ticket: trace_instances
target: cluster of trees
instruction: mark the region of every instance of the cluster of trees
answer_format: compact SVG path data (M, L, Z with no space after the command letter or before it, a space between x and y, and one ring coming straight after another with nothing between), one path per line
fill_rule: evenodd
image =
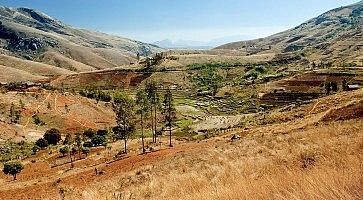
M164 94L162 101L160 100L158 88L155 82L147 82L145 89L138 90L135 100L123 92L117 92L114 94L112 103L116 118L117 126L113 127L112 131L102 130L95 131L90 129L86 130L82 133L78 133L73 136L72 134L67 134L59 151L64 156L69 155L72 167L73 167L74 156L78 153L78 157L81 158L81 154L85 154L86 156L91 152L90 148L98 146L103 146L107 147L107 144L110 139L115 140L124 140L124 153L127 154L127 141L136 131L136 122L140 121L142 146L143 153L146 153L145 144L145 137L144 132L147 127L146 124L147 120L151 121L152 142L157 143L157 135L164 131L169 131L169 146L172 147L172 130L176 117L173 95L170 89L167 89ZM52 145L58 145L61 140L61 132L57 129L53 128L46 131L43 137L37 140L33 148L33 152L35 153ZM4 164L3 173L13 175L15 181L16 180L16 176L25 167L19 162L9 162ZM158 122L158 111L163 117L163 128L157 132ZM140 120L136 120L138 117Z
M112 96L105 92L99 89L89 88L91 89L80 90L79 93L81 96L86 97L91 99L95 99L97 102L101 101L106 102L110 102L112 100Z
M39 151L40 149L44 149L48 147L50 145L57 145L61 140L61 134L59 130L54 128L47 130L42 138L38 139L35 143L33 150L35 152Z
M148 82L145 87L145 89L141 89L137 92L135 100L130 97L125 93L121 92L117 92L114 96L113 101L113 109L116 115L117 126L113 128L113 131L118 140L119 139L124 140L124 152L127 153L127 142L130 137L134 134L136 125L135 122L135 118L139 117L140 121L141 133L142 147L144 153L145 151L144 133L145 125L145 121L149 118L151 122L152 142L155 143L157 142L157 137L163 130L168 129L169 131L169 138L170 136L169 146L172 146L171 141L171 131L173 123L176 117L173 98L172 93L169 88L165 93L163 101L161 103L159 96L158 89L155 82ZM164 125L161 131L157 131L157 125L158 121L157 114L160 109L164 119Z

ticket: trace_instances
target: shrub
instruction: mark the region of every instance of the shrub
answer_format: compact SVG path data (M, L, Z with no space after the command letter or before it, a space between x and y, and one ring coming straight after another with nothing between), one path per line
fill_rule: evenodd
M33 120L34 123L39 126L45 125L45 124L40 118L37 114L36 114L32 116Z

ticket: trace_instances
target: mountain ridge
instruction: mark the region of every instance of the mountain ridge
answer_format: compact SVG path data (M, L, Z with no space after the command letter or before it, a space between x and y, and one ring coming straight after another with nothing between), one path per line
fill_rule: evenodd
M90 71L124 66L137 62L137 55L146 56L164 50L156 45L145 43L131 39L90 30L75 28L42 12L28 8L12 8L0 6L0 53L4 55L46 64L51 65L56 68L62 68L68 70L70 74L74 72ZM36 76L40 74L33 73Z
M302 52L302 51L311 56L313 60L339 60L343 59L358 60L362 59L361 54L363 47L363 0L354 4L330 10L295 27L286 31L275 34L264 38L230 43L219 46L215 49L229 49L246 51L249 54L268 53L272 52L277 53Z

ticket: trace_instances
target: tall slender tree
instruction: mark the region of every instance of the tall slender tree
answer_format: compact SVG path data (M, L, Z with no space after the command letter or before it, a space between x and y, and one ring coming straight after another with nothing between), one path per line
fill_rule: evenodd
M144 138L144 122L145 118L149 115L150 106L149 105L149 101L148 101L146 92L143 90L139 90L136 95L136 102L137 108L136 115L137 113L140 117L141 133L142 145L143 153L147 152L146 151L145 149Z
M135 128L134 123L134 108L135 104L133 100L126 94L122 92L118 92L114 95L113 100L113 109L116 115L116 119L117 125L113 130L116 135L121 139L124 140L124 144L125 154L127 153L127 142L128 140L134 132Z
M75 137L75 145L76 143L78 154L80 160L81 157L82 145L82 141L83 141L82 137L80 133L77 133Z
M148 98L151 114L152 128L153 142L156 143L157 135L156 136L157 120L157 110L159 102L158 94L157 91L157 87L155 82L151 81L146 83L145 91L147 95L147 100Z
M174 101L172 93L170 89L167 89L166 94L165 92L163 103L162 102L163 109L162 113L164 117L164 123L165 127L168 127L169 131L169 146L172 147L172 139L171 141L172 135L172 127L176 118L176 114L174 105Z

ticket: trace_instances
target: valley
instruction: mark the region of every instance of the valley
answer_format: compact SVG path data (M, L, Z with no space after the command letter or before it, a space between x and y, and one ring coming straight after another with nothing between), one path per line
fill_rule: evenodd
M0 7L0 167L4 173L0 173L0 199L105 199L109 200L138 199L343 199L363 199L363 50L363 1L331 10L292 29L264 38L227 44L211 49L196 50L168 49L130 39L72 27L39 11L27 8Z

